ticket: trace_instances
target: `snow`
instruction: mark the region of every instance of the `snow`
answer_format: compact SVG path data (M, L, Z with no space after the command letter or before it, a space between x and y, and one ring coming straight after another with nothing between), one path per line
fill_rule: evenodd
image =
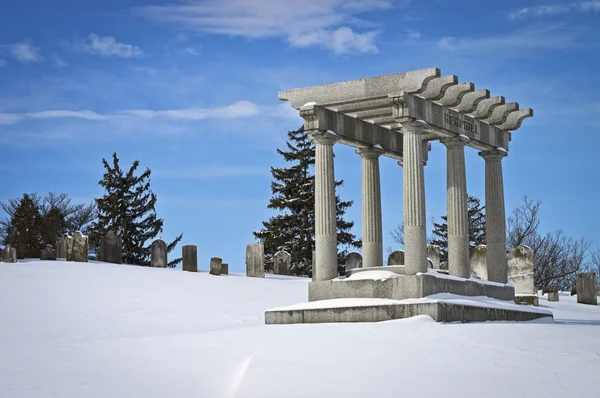
M427 316L379 323L264 326L264 311L268 309L306 303L308 278L285 277L249 278L238 274L217 277L202 273L186 273L179 270L92 263L31 261L0 265L0 396L13 398L30 397L241 397L389 397L408 396L453 398L464 397L599 397L597 380L600 367L600 307L577 304L575 296L560 295L560 302L550 302L540 296L540 309L552 310L556 321L460 323L436 323ZM460 300L464 298L437 295L426 299Z
M369 270L371 271L366 271L354 273L350 276L342 279L334 279L339 281L346 280L386 280L392 278L398 277L398 275L390 271L384 270Z

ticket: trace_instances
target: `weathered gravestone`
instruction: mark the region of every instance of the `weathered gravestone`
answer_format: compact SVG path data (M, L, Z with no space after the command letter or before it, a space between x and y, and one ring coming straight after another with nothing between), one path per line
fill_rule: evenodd
M361 254L357 252L351 252L346 256L345 261L345 268L346 272L353 269L358 268L362 268L363 264L362 265L363 260Z
M57 257L53 247L51 244L47 244L45 248L43 249L42 250L40 256L40 260L56 260Z
M72 236L67 236L67 261L88 262L88 237L80 232L82 231L76 231Z
M278 251L274 256L274 273L281 275L289 275L291 267L291 256L288 252L284 251Z
M58 238L57 241L57 249L56 254L57 258L66 259L67 257L67 238L68 234Z
M182 270L190 272L198 272L197 251L197 246L193 245L186 245L182 247Z
M221 275L228 275L228 264L224 263L222 263L221 266Z
M486 257L487 247L486 245L479 245L471 250L470 257L470 269L471 273L483 280L488 280L488 273Z
M110 230L102 237L100 251L100 256L99 260L110 263L118 264L122 264L122 238L116 235L113 230Z
M167 268L167 246L164 240L160 239L156 239L156 240L152 242L151 249L151 267Z
M588 272L586 273L582 273L577 275L576 285L577 293L577 302L585 304L597 305L597 294L596 296L597 287L596 272Z
M547 297L549 302L558 302L559 300L559 296L558 292L549 292Z
M221 275L221 270L222 260L221 258L213 257L210 261L210 268L209 273L212 275Z
M440 269L440 265L441 257L440 247L436 245L427 245L427 256L429 260L430 258L431 263L431 267L434 269Z
M10 245L6 245L3 251L2 256L2 261L6 263L16 263L17 259L16 248L15 248Z
M534 281L534 255L532 250L526 246L518 246L510 250L508 257L508 281L515 285L515 302L527 305L539 305L537 293Z
M556 286L544 286L542 289L542 295L547 294L548 301L553 302L559 301L558 287Z
M246 269L248 277L253 277L264 278L264 248L263 244L258 243L247 245L246 250Z
M402 250L398 250L393 252L389 255L387 265L404 265L404 251Z

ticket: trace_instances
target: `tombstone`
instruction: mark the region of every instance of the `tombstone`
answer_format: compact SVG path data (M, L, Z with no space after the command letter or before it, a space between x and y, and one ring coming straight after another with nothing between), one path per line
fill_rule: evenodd
M542 295L549 293L558 293L558 287L554 285L552 286L544 286L542 289Z
M483 280L488 280L488 273L486 257L487 247L486 245L479 245L471 250L470 257L470 272L479 278Z
M122 238L116 235L113 230L109 230L102 238L99 256L99 260L110 263L118 264L122 264Z
M193 245L186 245L182 247L182 270L190 272L198 272L197 251L197 246Z
M291 267L291 256L288 252L284 251L278 251L274 256L274 270L275 274L284 275L289 275Z
M6 245L3 251L2 256L2 262L9 263L16 263L17 259L16 248L14 248L10 245Z
M596 296L597 288L597 276L595 272L585 272L577 275L576 285L577 291L577 303L597 305L597 294Z
M40 260L56 260L57 257L53 247L51 244L47 244L45 248L43 249L42 250L40 256Z
M88 262L88 237L80 232L82 231L76 231L73 235L67 238L67 261Z
M548 301L551 302L558 302L559 300L559 296L558 292L548 292Z
M248 277L253 277L264 278L264 248L263 244L258 243L247 245L246 250L246 272Z
M167 246L164 240L160 239L157 239L152 242L151 249L151 267L167 268Z
M387 265L404 265L404 251L402 250L398 250L393 252L389 255Z
M228 264L224 263L222 263L221 266L221 275L228 275Z
M222 260L221 258L213 257L210 261L210 268L209 273L212 275L217 275L217 276L221 275L221 270Z
M508 257L508 281L515 285L515 295L537 295L537 291L535 287L534 276L534 255L532 250L526 246L518 246L510 250Z
M362 257L360 253L356 252L351 252L346 256L345 261L345 268L346 272L353 269L358 268L362 268L363 264L362 263Z
M66 259L67 257L67 242L66 237L69 235L65 235L63 236L58 238L57 241L56 246L57 244L57 249L56 254L57 258Z
M441 255L440 247L436 245L427 245L427 254L428 260L429 258L431 262L430 266L434 269L440 269Z

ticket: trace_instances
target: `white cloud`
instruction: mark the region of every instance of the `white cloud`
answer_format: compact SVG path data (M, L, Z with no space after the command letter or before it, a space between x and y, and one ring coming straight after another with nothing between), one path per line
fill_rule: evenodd
M26 42L21 43L17 43L2 45L0 45L0 51L8 55L19 61L24 63L33 62L38 62L44 59L39 53L39 49Z
M537 18L560 14L565 14L571 12L589 12L600 11L600 1L581 1L566 5L543 5L523 8L512 12L508 14L508 19L515 20L525 19L530 17Z
M142 54L142 50L138 47L133 45L119 42L113 37L107 36L102 37L95 34L90 34L84 45L84 47L88 52L106 57L112 57L112 56L124 58L131 58L136 57Z
M259 114L259 106L249 101L239 101L227 106L215 108L189 108L170 110L128 110L119 112L125 115L133 116L147 119L152 118L166 118L176 120L186 120L191 121L198 120L202 120L210 118L223 119L229 119L253 116Z
M404 5L406 1L382 0L305 0L301 3L277 0L206 0L137 8L135 12L145 17L206 33L245 37L253 39L277 37L286 39L291 45L298 47L318 46L338 53L355 52L371 52L376 51L374 40L376 32L357 32L347 25L365 26L365 22L359 19L358 15L370 11L376 11Z
M202 47L203 46L197 45L195 46L190 46L184 49L184 53L185 51L187 54L195 56L200 55L200 51Z

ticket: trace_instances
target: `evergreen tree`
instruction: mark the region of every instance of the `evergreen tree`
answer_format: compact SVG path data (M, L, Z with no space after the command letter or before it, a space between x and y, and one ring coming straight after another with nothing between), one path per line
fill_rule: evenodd
M18 258L39 258L42 249L41 230L41 226L42 218L39 207L30 195L24 194L15 209L10 221L5 239L5 244L10 244L16 248Z
M94 247L98 248L102 236L111 229L122 238L123 263L146 266L150 265L150 246L153 240L163 229L163 219L157 217L155 206L158 197L150 190L150 182L151 170L147 169L139 175L135 175L139 165L139 160L134 161L130 169L126 173L119 165L119 159L114 152L112 167L106 160L102 159L105 170L103 179L98 182L105 190L104 197L96 199L98 220L90 226L91 242ZM171 252L182 239L182 233L174 241L167 245L167 251ZM168 267L174 267L180 262L181 257L169 262Z
M52 245L56 250L56 242L57 238L67 232L69 224L66 219L65 216L58 207L53 206L46 211L45 214L41 214L41 221L40 230L42 246L44 247L48 244Z
M276 149L286 162L291 163L289 167L280 168L270 167L273 178L271 186L273 196L267 207L276 210L280 213L263 223L263 227L260 231L254 232L255 237L261 240L265 249L265 265L268 271L273 269L273 256L277 251L284 250L291 254L292 264L292 272L297 275L311 275L312 269L312 253L314 249L314 207L315 199L313 170L315 161L315 147L302 127L297 130L288 132L287 150ZM359 247L361 243L350 231L354 223L343 220L343 216L348 208L352 205L352 201L343 201L337 195L337 219L338 243L343 248L350 246ZM344 181L336 181L336 186L341 186ZM338 256L343 256L347 250L343 250Z
M471 250L478 245L485 244L485 219L484 208L481 204L479 199L469 194L467 198L469 226L469 246ZM435 238L430 241L430 244L439 246L440 248L441 258L440 263L443 267L447 267L448 259L448 233L447 216L441 216L442 222L440 223L434 223L434 228L432 232Z

